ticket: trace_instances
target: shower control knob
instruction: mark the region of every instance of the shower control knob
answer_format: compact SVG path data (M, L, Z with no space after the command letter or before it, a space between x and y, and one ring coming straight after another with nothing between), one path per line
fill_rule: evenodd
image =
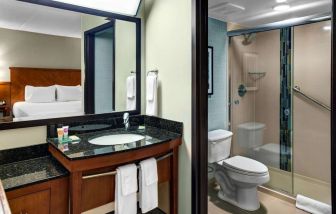
M287 117L288 115L289 117L290 111L289 109L285 109L284 112L284 113Z

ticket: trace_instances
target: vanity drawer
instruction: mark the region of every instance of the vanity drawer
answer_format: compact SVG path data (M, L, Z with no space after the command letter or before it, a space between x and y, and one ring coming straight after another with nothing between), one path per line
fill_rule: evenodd
M48 214L50 209L50 190L45 190L39 192L33 193L16 198L9 200L9 203L12 214Z

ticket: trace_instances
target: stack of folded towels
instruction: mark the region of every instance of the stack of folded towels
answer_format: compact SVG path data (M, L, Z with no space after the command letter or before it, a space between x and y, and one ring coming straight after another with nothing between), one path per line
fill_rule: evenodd
M137 168L136 164L131 164L123 166L117 168L116 182L115 193L115 214L137 214L137 193L138 189ZM151 158L140 162L139 185L139 204L142 213L146 213L158 207L158 182L157 167L157 163L155 158Z

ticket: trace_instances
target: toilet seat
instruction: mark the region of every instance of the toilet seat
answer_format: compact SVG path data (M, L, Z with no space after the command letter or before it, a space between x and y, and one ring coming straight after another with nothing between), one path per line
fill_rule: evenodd
M236 172L236 173L253 176L263 176L268 174L268 168L263 164L259 162L252 159L240 156L236 156L223 160L217 163L228 169Z

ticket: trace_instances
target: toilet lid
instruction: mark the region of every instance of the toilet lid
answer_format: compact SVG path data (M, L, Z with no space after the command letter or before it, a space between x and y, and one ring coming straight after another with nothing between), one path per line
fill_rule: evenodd
M223 165L227 165L226 166L242 172L246 172L254 174L264 174L268 172L268 168L263 164L259 162L252 159L240 156L235 156L231 158L229 158L223 161Z

